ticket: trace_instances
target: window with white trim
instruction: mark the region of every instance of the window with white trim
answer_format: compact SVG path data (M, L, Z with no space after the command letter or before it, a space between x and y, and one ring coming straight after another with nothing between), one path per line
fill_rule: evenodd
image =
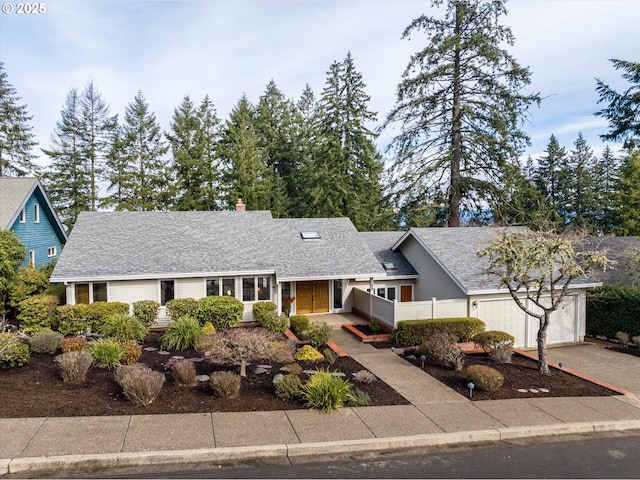
M228 296L235 297L235 278L221 278L217 277L215 278L210 278L206 280L206 296Z
M175 280L160 280L160 294L161 306L165 306L167 302L175 298Z
M40 213L39 204L35 203L37 204L34 204L34 221L35 223L39 223L40 221Z
M23 208L20 212L19 218L19 222L21 223L25 223L26 219L25 211Z
M29 265L33 267L35 267L35 261L36 263L35 256L35 252L32 250L30 250L29 253Z
M49 247L48 250L48 257L51 257L56 256L57 252L57 248L55 246L53 247Z
M258 277L242 277L242 299L247 302L260 301L267 301L271 300L271 278L267 276L262 276Z

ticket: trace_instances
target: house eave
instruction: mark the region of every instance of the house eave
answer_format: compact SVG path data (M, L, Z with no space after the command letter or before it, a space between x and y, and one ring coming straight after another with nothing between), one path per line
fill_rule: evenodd
M215 271L184 273L138 274L140 275L100 275L80 277L76 277L52 276L50 281L53 283L73 283L100 282L116 281L141 280L173 279L192 278L228 277L243 276L258 276L275 275L274 270L252 270L248 271L224 271L226 272Z

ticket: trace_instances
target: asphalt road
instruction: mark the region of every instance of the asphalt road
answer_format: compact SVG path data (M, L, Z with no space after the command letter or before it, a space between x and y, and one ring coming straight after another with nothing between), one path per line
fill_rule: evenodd
M100 471L37 472L32 478L330 478L544 478L640 478L640 432L626 432L626 434L612 433L607 435L563 437L559 439L533 439L512 443L501 442L488 445L480 445L407 453L399 452L356 459L350 458L348 454L330 461L292 465L283 459L277 464L219 465L180 465L168 467L150 467ZM29 478L23 474L7 478Z

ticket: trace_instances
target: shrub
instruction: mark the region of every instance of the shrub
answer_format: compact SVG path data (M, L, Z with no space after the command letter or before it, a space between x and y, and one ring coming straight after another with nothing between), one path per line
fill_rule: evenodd
M290 374L294 375L298 375L302 373L303 369L301 365L297 363L294 363L296 362L285 365L283 368L283 370Z
M332 334L332 330L331 326L324 322L316 322L312 323L309 331L309 338L311 345L317 348L321 346L326 344L330 339Z
M486 326L484 322L476 318L470 317L462 318L446 318L419 320L410 320L398 322L397 329L394 333L394 340L401 345L406 346L418 345L423 343L436 333L448 333L455 336L456 341L469 341L478 333L484 331Z
M473 382L476 388L490 393L496 391L502 387L504 380L503 376L497 369L483 365L471 365L466 370L466 377L467 381Z
M617 332L615 336L616 341L620 344L622 348L627 348L629 343L629 336L630 335L625 332Z
M105 336L114 338L121 342L136 341L143 341L147 333L147 328L144 324L134 317L127 314L117 314L110 317L100 326L99 333Z
M121 344L122 351L121 358L121 362L127 365L136 363L140 359L142 352L142 348L134 339L129 341L123 342Z
M58 300L56 296L42 294L27 298L21 302L18 307L18 313L17 318L20 322L20 328L25 332L31 334L47 328L52 329L56 329L56 318L55 313Z
M70 351L57 356L54 360L57 365L63 381L65 382L74 383L83 382L93 362L91 355L88 351Z
M592 336L602 335L612 340L618 331L626 332L631 336L640 335L640 324L637 320L640 316L640 286L614 285L605 285L587 291L586 314L586 334Z
M283 333L287 329L289 325L288 318L284 315L279 315L275 312L270 312L264 313L259 321L256 318L256 324L260 327L273 332L279 333Z
M277 306L274 302L267 301L260 302L254 303L252 309L255 322L260 326L263 326L259 324L264 321L270 314L277 314Z
M153 300L141 300L133 303L133 316L143 323L145 326L150 327L156 320L158 316L160 305L157 301Z
M300 338L299 336L302 332L310 330L311 323L309 319L306 315L295 315L290 317L289 318L290 328L293 333Z
M88 322L87 305L78 304L80 305L63 305L56 308L56 315L58 322L57 330L66 335L75 335L87 333L87 329L91 329L92 325Z
M241 378L239 375L229 371L216 371L211 374L210 379L210 386L215 394L224 399L229 399L236 398L239 394L241 383Z
M352 395L351 392L351 386L349 382L335 375L328 371L320 370L310 378L303 388L304 395L307 402L307 407L319 410L326 413L342 407Z
M176 321L184 316L196 317L197 307L198 303L196 299L192 298L179 298L168 301L166 304L166 309L168 316L171 321Z
M506 332L498 331L485 331L477 334L472 338L475 345L480 347L486 352L488 352L496 363L511 363L511 358L513 351L513 346L516 338Z
M206 336L211 335L216 333L216 329L215 328L211 322L205 322L205 323L202 327L202 332L203 336Z
M13 286L9 295L9 305L16 307L23 301L28 298L45 292L50 285L48 277L45 271L37 269L29 265L20 269L13 279Z
M363 391L358 388L352 388L350 394L346 400L346 405L350 407L355 407L368 406L370 402L370 397L367 393Z
M374 374L367 370L359 370L361 371L354 372L352 376L353 376L353 379L360 382L369 384L374 382L378 379L377 378Z
M277 397L284 400L300 400L304 397L303 384L299 376L294 374L287 374L282 377L282 379L275 383L275 392Z
M30 351L33 353L55 354L60 349L64 336L62 333L52 331L47 329L48 330L41 330L37 332L30 338L29 343Z
M86 349L88 345L88 341L84 338L80 337L66 337L61 343L61 347L62 353L67 353L73 351L81 351Z
M321 361L325 358L320 352L313 347L309 345L304 345L295 353L294 358L299 361L303 361L316 362Z
M172 323L162 336L161 341L162 348L170 350L178 350L180 351L195 347L202 336L202 330L198 321L196 318L186 316Z
M197 376L194 363L187 359L180 359L171 364L171 369L176 385L183 386L193 386L197 384Z
M435 333L424 343L419 347L418 352L426 356L427 360L432 363L439 365L444 366L453 370L458 371L462 369L464 356L461 348L457 345L455 336L447 333Z
M639 348L640 348L640 336L633 336L632 339L633 343Z
M16 335L12 333L4 332L6 333L0 333L0 368L9 368L22 366L27 363L30 357L28 345L22 343Z
M119 367L115 373L116 380L123 390L125 397L135 404L146 406L150 404L156 399L160 392L165 381L165 377L161 372L157 372L141 364L133 364Z
M331 348L327 347L328 348L323 349L322 353L329 364L330 365L334 365L335 362L338 357L336 353Z
M129 306L127 303L119 302L95 302L88 305L84 305L84 314L89 327L94 331L100 331L107 320L116 315L125 315L129 313Z
M198 300L197 317L201 324L207 322L211 322L216 329L219 330L236 325L241 322L244 311L244 305L240 300L234 297L224 296L208 296Z
M122 348L120 343L118 340L110 338L102 338L88 343L88 350L92 357L97 367L106 368L112 369L119 366L122 354Z

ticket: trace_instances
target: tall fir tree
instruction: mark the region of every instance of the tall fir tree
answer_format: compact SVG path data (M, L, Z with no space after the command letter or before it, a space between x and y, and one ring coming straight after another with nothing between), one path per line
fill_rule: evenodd
M222 131L220 145L220 156L224 164L224 184L226 191L226 203L228 207L233 207L239 198L245 203L248 210L265 210L271 208L271 191L273 184L273 177L271 169L267 165L267 155L264 149L259 147L259 139L255 126L255 109L244 94L231 112Z
M220 208L220 169L218 155L218 144L220 133L220 121L217 116L215 107L207 95L197 108L188 96L185 96L180 106L175 109L171 126L171 132L165 134L170 143L172 155L171 167L175 175L175 184L174 201L171 208L177 210L216 210Z
M20 104L21 98L17 94L15 87L9 82L3 62L0 62L0 176L15 175L22 176L35 173L37 169L34 159L33 149L37 144L34 140L34 135L29 123L33 118L27 114L26 105Z
M550 209L559 211L562 200L560 181L562 174L562 170L566 167L567 155L565 148L561 147L555 135L552 134L545 150L545 155L539 158L537 164L534 175L534 181L538 189L544 197Z
M384 169L380 154L377 150L374 142L376 135L366 125L376 121L376 114L368 109L370 98L366 93L361 73L356 70L352 57L349 52L343 62L334 62L330 67L320 103L321 117L318 126L318 149L314 161L311 194L311 216L348 216L359 230L370 230L388 227L390 218L383 210L383 193L381 183L381 176Z
M85 162L83 146L83 132L81 99L76 88L72 88L68 93L61 113L61 117L58 121L51 137L51 148L42 150L51 160L50 164L44 175L48 195L58 215L69 232L71 230L80 212L89 210L91 199L91 180Z
M511 30L499 24L500 17L506 14L505 1L459 0L432 0L432 7L446 6L443 17L423 15L412 21L403 34L403 38L410 38L413 33L424 31L429 43L412 56L397 90L397 103L387 117L384 127L400 124L400 132L395 135L389 148L396 154L392 168L398 172L400 194L417 197L436 188L447 196L449 226L460 226L460 208L476 210L486 195L502 184L506 168L513 164L529 139L520 126L529 106L540 101L538 94L523 94L522 89L530 84L530 71L519 64L504 47L514 45Z
M618 234L627 236L640 236L640 150L629 151L623 161L620 172L620 178L618 190L617 229Z
M570 152L568 158L568 172L561 180L561 189L564 197L565 225L589 230L593 229L593 220L596 209L595 184L593 176L595 163L593 152L581 132L574 143L574 147Z
M117 124L117 116L109 116L110 110L92 79L84 89L81 96L82 144L82 153L89 176L90 188L89 210L96 211L100 198L100 185L106 160L111 151Z
M618 158L614 154L610 147L606 146L601 156L596 158L592 175L594 182L594 199L595 209L592 221L595 229L598 233L605 234L611 233L615 227L616 197L618 186L620 171L620 163Z
M163 135L154 113L149 110L149 106L142 92L138 91L134 99L125 109L124 121L119 129L118 140L114 142L115 150L106 161L106 176L109 182L109 189L115 193L108 197L105 204L120 210L145 211L163 209L164 194L168 187L165 154L168 149L163 140Z

